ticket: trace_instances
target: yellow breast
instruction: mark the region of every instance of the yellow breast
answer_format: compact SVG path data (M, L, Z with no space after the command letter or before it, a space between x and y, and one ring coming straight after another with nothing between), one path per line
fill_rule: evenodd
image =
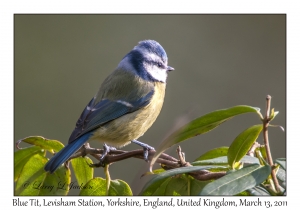
M132 140L137 139L143 135L152 125L156 119L160 112L163 104L166 84L159 82L154 82L154 94L150 102L147 106L140 109L134 112L127 114L108 123L98 128L94 133L90 140L95 140L99 141L103 143L107 143L109 146L120 147L127 145Z

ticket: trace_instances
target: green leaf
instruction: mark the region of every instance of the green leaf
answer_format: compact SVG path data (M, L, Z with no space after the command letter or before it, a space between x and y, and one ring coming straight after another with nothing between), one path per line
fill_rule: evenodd
M267 190L260 186L257 186L253 188L247 190L247 193L248 191L250 195L255 196L270 196L270 194Z
M258 137L263 127L263 125L259 124L260 125L255 125L245 130L237 136L230 146L228 150L228 155L227 153L228 158L228 162L231 167L234 168L234 164L242 159L243 156L245 156L252 146Z
M274 108L272 108L271 113L269 119L270 117L270 121L272 121L276 116L279 112L280 111L276 111L275 113Z
M260 164L259 160L258 158L246 155L239 161L242 163L246 166L247 165L256 164Z
M94 169L88 165L88 163L91 164L93 163L91 159L89 157L85 156L86 157L80 157L72 159L71 162L77 182L79 186L84 186L89 180L93 178Z
M215 148L203 154L199 157L196 159L195 160L195 161L204 160L211 159L223 156L226 156L228 151L228 148L230 147L218 147L220 148Z
M286 170L286 158L279 158L274 161L279 164L282 168L282 169Z
M186 195L190 195L190 180L187 176L183 175L179 175L177 176L167 178L170 180L167 185L162 186L165 187L164 194L156 194L159 195L166 195L173 196Z
M27 142L25 143L31 144L37 146L38 146L43 149L50 151L52 153L54 153L60 151L64 146L60 141L54 140L50 140L45 138L41 136L31 136L27 137L18 141L17 143L17 147L21 142Z
M256 152L256 157L259 159L260 165L269 165L266 160L263 156L261 150L256 150L255 154Z
M164 195L177 196L182 196L186 195L186 196L190 195L190 191L191 179L183 174L174 177L170 177L170 181L166 187L166 190Z
M173 169L163 172L162 173L153 175L153 178L146 183L143 188L140 194L141 195L150 195L147 193L155 191L154 190L154 189L161 185L166 181L170 181L171 180L166 180L167 177L170 177L175 175L187 173L196 171L201 170L207 170L213 168L219 168L223 166L191 166L189 167L185 167ZM161 193L162 191L160 190L159 192Z
M255 152L256 156L259 160L261 165L269 165L266 160L267 160L267 156L266 152L265 145L261 145L261 146L255 149Z
M48 159L41 154L37 153L30 158L24 165L15 186L15 195L37 196L38 195L66 195L68 192L70 180L70 172L65 167L61 167L53 174L46 173L44 170L44 166ZM60 189L64 186L61 185L64 185L66 189Z
M31 195L29 196L39 195L40 189L39 191L39 187L43 182L46 176L46 174L43 168L46 162L47 162L47 158L43 157L40 153L33 155L25 164L21 172L18 180L17 181L15 188L15 195Z
M43 183L43 187L44 186L40 191L39 195L47 196L50 195L60 195L60 196L68 194L70 189L71 177L70 169L68 169L65 167L59 167L53 174L47 173L46 172L46 177Z
M14 181L17 181L22 170L27 161L34 155L38 153L41 155L45 154L44 153L42 149L41 151L41 148L37 146L33 146L26 148L18 150L19 151L14 152Z
M95 177L97 178L92 179L89 181L87 183L80 192L80 194L78 195L85 196L105 196L106 194L106 180L100 177ZM109 191L108 195L113 196L131 196L132 194L132 192L128 184L125 182L121 180L117 179L118 180L111 180L110 185Z
M239 193L235 196L249 196L251 194L247 191L244 191Z
M211 181L200 181L195 179L191 176L183 174L175 176L171 177L168 177L157 182L156 182L152 185L145 191L144 191L142 195L147 196L183 196L198 195L205 185Z
M280 188L281 192L286 192L286 181L283 181L279 180Z
M201 160L193 162L192 165L196 166L203 165L220 165L224 166L228 165L228 163L227 156L221 156L223 157L219 157L211 159Z
M98 177L92 179L86 183L86 184L80 192L79 195L84 196L98 196L102 195L105 196L106 194L106 180L102 178Z
M259 145L261 146L255 149L258 149L261 153L261 154L265 161L267 159L267 155L265 145Z
M195 196L199 194L199 192L201 192L204 187L209 183L211 183L210 179L209 181L200 181L190 176L188 176L190 179L190 192L189 194L193 196Z
M173 196L177 195L184 196L193 196L198 195L200 191L204 188L204 186L211 182L209 181L200 181L195 179L191 176L184 174L181 175L173 177L169 177L171 180L168 184L164 195L168 195Z
M246 106L240 105L242 106L237 106L226 109L218 110L207 114L192 121L179 129L166 138L157 149L155 154L151 161L150 166L150 171L153 165L162 152L163 152L168 148L178 143L195 136L206 133L220 125L222 123L228 120L237 115L248 113L259 113L259 109L254 107Z
M205 186L200 195L235 195L246 190L254 187L265 181L271 172L271 167L269 166L262 166L262 167L256 164L254 164L236 171L232 172L225 176Z
M140 195L147 196L153 196L166 195L165 190L166 192L166 187L167 187L169 182L170 182L172 177L164 177L166 178L157 181L152 184L146 189L140 193Z
M228 165L228 160L227 156L221 156L216 158L205 160L196 161L192 163L191 164L195 166L198 165L224 165L222 166ZM244 164L259 164L259 162L258 158L246 155L239 161L242 162Z
M110 184L109 193L108 195L113 196L121 196L119 195L126 196L132 196L132 192L130 187L125 181L117 179L118 180L111 180Z
M277 178L282 182L286 182L286 171L284 169L280 168L278 168L278 170L276 174Z

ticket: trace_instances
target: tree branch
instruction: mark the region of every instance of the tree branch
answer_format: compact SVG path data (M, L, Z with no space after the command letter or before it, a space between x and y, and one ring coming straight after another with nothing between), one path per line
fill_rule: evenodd
M179 160L167 154L162 153L155 163L160 163L161 167L167 170L183 167L192 166L190 163L185 161L184 154L181 150L180 146L178 146L177 151L179 158ZM138 150L127 151L121 150L111 150L104 160L103 165L107 165L123 160L130 158L136 158L144 160L144 152L142 148ZM87 143L78 150L75 154L71 156L67 162L74 158L83 157L89 154L94 157L98 160L100 159L103 153L103 149L99 149L91 148L89 144ZM192 176L197 180L204 181L220 178L226 174L226 172L211 172L207 170L201 170L199 171L192 172L188 174ZM148 159L151 161L155 153L154 149L149 151Z

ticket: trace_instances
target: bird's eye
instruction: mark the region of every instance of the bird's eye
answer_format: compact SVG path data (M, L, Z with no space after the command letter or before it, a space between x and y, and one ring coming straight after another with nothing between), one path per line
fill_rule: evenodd
M160 67L162 67L163 66L161 62L159 62L156 64Z

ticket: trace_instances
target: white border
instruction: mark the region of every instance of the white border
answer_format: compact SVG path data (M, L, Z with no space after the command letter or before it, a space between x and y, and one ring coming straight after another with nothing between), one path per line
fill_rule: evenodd
M1 207L12 207L13 191L12 181L13 173L13 106L13 15L16 13L49 13L54 14L61 13L65 14L72 13L100 13L104 14L111 13L115 14L120 13L160 13L167 14L189 13L204 14L210 13L217 14L236 13L240 14L249 13L253 14L260 13L276 13L287 14L287 117L288 121L287 126L287 134L288 186L288 197L269 197L260 199L273 201L278 200L288 200L288 207L294 208L298 204L298 193L296 193L297 181L295 178L299 172L298 159L299 149L299 139L297 132L299 125L298 121L299 117L299 77L300 68L299 67L299 40L300 35L299 31L300 21L298 4L293 1L286 1L270 0L266 1L262 0L243 1L239 0L229 1L222 0L200 1L177 1L171 0L163 1L159 0L145 1L136 0L134 1L87 1L69 0L65 1L59 0L46 1L34 0L25 1L19 0L13 0L11 1L2 1L1 6L1 17L0 22L1 26L0 41L1 51L0 49L1 67L0 75L1 105L1 118L0 122L1 134L2 151L1 160L1 183L0 181ZM64 200L77 200L77 197L64 197ZM234 199L238 200L240 198L227 197L228 201ZM142 197L134 197L142 202ZM213 200L222 199L219 197L214 197ZM256 207L256 209L265 209L265 207ZM27 200L32 197L21 197ZM219 209L229 209L226 206ZM165 209L172 209L167 207L162 207ZM96 199L107 199L105 197ZM61 209L66 207L55 207ZM29 207L31 210L35 207Z

